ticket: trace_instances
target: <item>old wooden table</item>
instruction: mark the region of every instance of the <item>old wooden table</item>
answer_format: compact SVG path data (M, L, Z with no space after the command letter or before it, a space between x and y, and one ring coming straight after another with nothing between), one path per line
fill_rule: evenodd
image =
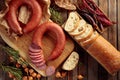
M72 71L68 72L67 76L65 78L61 79L55 78L55 76L47 77L48 78L43 78L40 80L77 80L77 76L78 74L82 74L84 77L84 79L82 80L120 80L120 71L116 74L118 75L113 76L109 75L103 67L101 67L101 65L86 52L81 48L79 47L74 48L79 52L80 57L80 61L77 67ZM102 34L104 38L105 38L114 46L119 50L120 50L120 26L119 28L120 24L120 0L94 0L95 2L101 9L111 20L117 22L115 23L118 23L113 26L109 28ZM0 77L6 77L4 76L6 75L2 73L1 75L0 73ZM3 79L0 78L0 80L10 80L10 79L3 78ZM81 64L82 62L82 66Z

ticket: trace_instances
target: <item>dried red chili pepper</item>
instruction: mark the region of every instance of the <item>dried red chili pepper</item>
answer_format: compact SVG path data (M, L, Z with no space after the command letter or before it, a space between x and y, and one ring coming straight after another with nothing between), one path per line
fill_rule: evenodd
M79 10L80 15L84 16L82 17L84 18L91 24L92 24L94 28L95 28L100 32L104 31L103 30L103 28L105 28L109 26L112 26L114 23L107 18L107 17L98 7L93 1L94 0L78 0L78 2L77 6ZM97 25L98 27L96 27L96 23ZM99 28L99 31L98 29Z

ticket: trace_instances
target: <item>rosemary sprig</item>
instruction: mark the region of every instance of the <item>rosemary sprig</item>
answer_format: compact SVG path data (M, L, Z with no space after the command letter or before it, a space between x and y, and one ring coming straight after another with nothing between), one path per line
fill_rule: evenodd
M20 52L16 51L13 49L7 46L4 46L0 45L0 48L6 53L10 56L11 56L16 60L20 58L18 57L20 57L18 53Z
M28 65L28 63L24 60L21 58L20 59L19 52L15 50L14 49L7 46L0 45L0 49L4 52L8 54L10 56L15 60L19 62L20 62L21 66L23 64Z
M63 23L63 19L62 16L60 12L54 8L50 7L51 19L52 21L60 25L64 24Z
M13 75L14 75L14 76L17 80L21 80L22 78L22 70L14 67L8 66L3 66L1 63L0 68L2 68L4 70L2 71L9 72Z

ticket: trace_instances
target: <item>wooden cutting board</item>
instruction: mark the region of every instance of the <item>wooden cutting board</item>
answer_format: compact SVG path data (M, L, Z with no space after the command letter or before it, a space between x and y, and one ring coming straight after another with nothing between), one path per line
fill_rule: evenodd
M32 67L37 71L44 76L46 76L44 71L42 71L38 69L31 63L28 53L28 48L31 43L33 33L28 34L20 37L16 40L14 39L16 38L14 38L9 35L8 34L4 26L0 25L0 34L2 38L8 45L16 50L18 50L21 57L22 57L28 62L29 62ZM67 39L66 43L63 53L56 59L52 61L47 62L48 65L52 65L56 68L68 57L73 50L74 48L74 44L70 38L66 36L66 41ZM52 36L52 33L48 33L50 34L45 34L45 37L44 35L42 42L43 40L43 49L45 58L47 59L47 58L50 54L55 45L55 36Z

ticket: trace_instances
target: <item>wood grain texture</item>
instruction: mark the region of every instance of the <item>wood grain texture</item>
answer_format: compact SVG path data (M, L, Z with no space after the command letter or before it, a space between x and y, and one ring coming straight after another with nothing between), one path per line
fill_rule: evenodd
M5 42L11 47L16 50L19 51L19 55L24 59L37 71L44 76L45 76L45 72L41 70L40 70L33 64L32 63L28 54L28 49L32 41L32 37L33 33L27 34L20 37L19 36L17 40L15 40L15 38L11 36L11 37L9 36L7 32L5 27L1 25L0 26L0 35ZM72 40L68 37L66 35L66 43L64 49L62 53L57 59L50 61L48 61L46 62L48 66L54 66L55 68L55 69L62 64L62 63L70 54L73 50L74 48L74 44ZM49 33L49 34L44 35L43 39L42 40L42 46L43 44L42 48L44 53L45 59L47 59L51 53L55 46L56 41L55 36L51 36L53 35Z
M117 46L117 28L115 23L113 26L114 27L109 28L108 31L108 40L113 46L117 48L116 44ZM117 11L116 4L117 6L116 1L117 0L112 1L114 0L109 0L108 4L109 2L108 11L109 11L109 15L108 15L111 20L116 22L117 20L117 14L116 16ZM114 76L114 77L110 75L108 75L108 80L117 80L117 75Z
M88 56L88 79L91 80L98 80L98 62L89 55ZM98 6L99 2L98 0L94 0L94 1Z

